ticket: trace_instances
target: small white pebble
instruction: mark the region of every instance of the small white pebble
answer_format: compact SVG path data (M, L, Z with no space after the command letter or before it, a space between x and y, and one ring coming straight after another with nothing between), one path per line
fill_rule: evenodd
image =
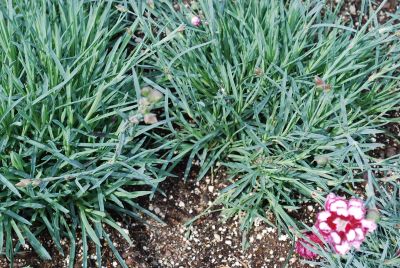
M278 237L278 240L281 241L286 241L288 237L287 235L282 235Z
M214 237L216 241L221 241L221 239L220 235L216 234L214 234Z
M160 214L161 211L160 208L156 207L154 210L154 211L156 214Z

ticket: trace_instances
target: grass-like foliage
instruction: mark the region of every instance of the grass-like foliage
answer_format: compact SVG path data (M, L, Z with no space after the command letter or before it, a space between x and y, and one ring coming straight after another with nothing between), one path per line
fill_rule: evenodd
M371 139L372 135L383 132L382 126L390 121L386 116L388 112L399 108L400 26L396 15L384 25L379 25L372 10L367 22L358 27L343 24L338 15L340 6L335 8L320 0L200 0L189 6L178 0L180 9L171 1L8 0L0 2L0 253L5 254L12 264L14 256L26 242L44 259L52 258L37 237L46 232L63 253L60 239L68 236L70 241L69 266L74 266L77 237L81 237L83 246L83 266L87 267L88 246L95 246L99 267L101 262L103 242L107 243L124 268L126 265L112 243L108 230L113 228L129 241L128 237L110 214L140 218L144 214L158 218L135 203L137 197L153 194L159 182L169 175L179 162L185 161L187 177L195 159L200 163L199 180L215 167L225 167L230 174L228 187L221 192L215 204L223 206L222 214L227 218L239 215L243 230L249 230L257 218L269 222L271 213L281 231L302 227L287 211L295 211L303 201L313 200L322 204L327 193L341 191L353 196L352 185L367 180L366 194L368 206L380 208L382 217L379 229L361 251L345 259L323 251L320 263L325 267L395 267L400 263L395 255L399 218L399 188L388 174L382 188L376 172L399 172L395 158L383 161L375 159L367 153L381 145ZM155 111L144 126L140 121L144 93L149 94L150 89L140 90L141 86L151 86L159 91L156 97L163 100L150 106ZM194 13L203 20L199 28L189 24ZM362 0L362 8L367 11L372 1Z
M287 230L288 225L297 229L298 223L288 214L288 210L296 210L302 201L311 199L321 203L328 192L341 190L353 194L349 185L367 180L366 194L370 206L376 206L378 181L374 176L372 165L377 161L367 153L381 145L371 140L372 135L383 131L381 126L390 121L386 116L389 111L398 109L400 104L398 74L400 62L398 31L400 27L395 16L384 25L377 24L376 12L372 11L367 22L357 28L341 23L338 13L340 6L335 9L323 1L256 1L238 0L234 1L199 1L189 9L182 6L178 12L172 4L164 2L151 11L153 16L142 17L142 22L149 21L160 27L151 41L157 41L162 32L167 32L183 24L189 24L180 39L175 39L158 52L154 62L161 74L153 80L169 99L167 116L174 118L170 138L179 141L179 153L173 160L188 159L186 176L194 159L200 160L199 180L216 164L221 163L231 173L230 186L221 192L215 204L223 205L223 214L228 218L239 214L243 229L251 228L255 219L260 218L268 222L268 213L274 213L277 225ZM190 18L195 15L202 17L202 25L198 27L190 26ZM363 1L362 6L367 9L373 1ZM148 28L146 32L150 36L155 30Z
M123 263L104 228L107 225L119 232L130 242L129 238L109 214L112 213L138 218L144 213L155 216L138 206L134 198L152 193L165 176L157 167L162 162L154 155L160 148L155 147L145 133L156 127L131 124L128 119L138 109L137 100L141 95L134 66L150 55L151 51L143 51L141 45L135 45L129 33L136 31L137 23L131 24L127 34L123 15L116 10L112 1L84 1L78 0L50 1L1 1L0 6L0 166L0 253L4 252L12 264L14 255L24 243L29 243L43 259L51 259L49 253L38 241L37 235L44 231L50 235L56 246L61 252L60 237L70 237L69 266L74 266L77 237L81 237L83 244L83 267L87 265L88 240L92 241L96 247L98 262L101 266L101 251L103 240L107 241L119 260ZM13 242L12 238L18 238L17 243Z
M391 119L384 117L388 112L399 107L400 100L396 70L400 67L399 38L394 34L400 27L392 21L382 26L374 24L376 17L374 13L362 28L355 29L341 25L337 13L321 1L238 1L218 2L200 1L204 16L203 27L196 29L188 27L182 37L172 41L158 54L156 63L164 73L157 81L171 96L169 115L175 117L172 133L181 144L180 150L188 153L190 160L196 157L200 160L202 168L199 179L218 161L222 161L233 174L231 186L222 192L218 201L226 206L225 215L231 216L241 211L245 212L244 226L249 228L256 217L264 217L266 208L276 214L279 221L292 225L292 221L286 216L285 209L296 206L294 193L320 200L328 192L344 183L357 181L357 174L369 169L372 158L366 153L380 145L370 141L371 135L383 131L379 128ZM171 5L160 5L153 13L165 26L173 29L180 23L185 23L194 11L184 10L176 13ZM369 198L373 195L374 183L370 180Z

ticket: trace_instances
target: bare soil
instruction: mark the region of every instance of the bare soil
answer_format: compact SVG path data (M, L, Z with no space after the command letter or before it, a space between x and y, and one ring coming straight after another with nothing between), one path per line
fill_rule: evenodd
M218 212L208 214L196 221L190 227L184 226L187 222L204 211L218 195L219 190L228 186L224 184L226 174L221 172L213 178L207 177L200 183L192 179L186 182L182 180L183 172L176 178L171 178L161 184L159 189L166 194L157 194L151 202L144 201L144 205L163 220L165 225L149 219L150 225L139 224L126 217L121 217L119 224L125 229L133 241L131 246L117 233L113 231L113 240L129 267L146 268L170 267L195 268L227 268L242 267L246 268L255 267L259 268L282 267L286 264L293 268L309 266L303 265L298 257L294 255L292 238L284 234L278 234L277 229L260 222L256 224L255 229L247 236L252 246L247 249L242 248L243 233L240 229L239 219L235 218L228 221L223 221ZM42 237L45 246L53 257L53 261L45 262L40 260L31 248L24 249L16 258L14 267L24 267L28 266L33 268L46 267L67 267L69 255L63 256L56 250L54 245L49 238ZM109 248L104 246L103 267L120 267ZM82 242L78 237L78 252L75 267L82 267ZM314 208L305 206L305 221L311 223L314 219ZM93 244L89 256L89 267L97 267ZM69 245L67 240L63 240L64 252L69 253ZM7 267L8 263L5 259L0 259L0 267Z

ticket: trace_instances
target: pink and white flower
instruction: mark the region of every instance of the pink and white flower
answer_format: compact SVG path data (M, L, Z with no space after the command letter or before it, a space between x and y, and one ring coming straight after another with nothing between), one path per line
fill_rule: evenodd
M358 249L364 240L367 233L373 232L377 227L375 222L371 220L365 219L366 213L365 205L362 200L354 198L347 200L345 198L337 196L332 193L328 195L325 205L325 211L320 212L317 217L316 227L320 233L325 237L323 238L332 245L337 253L344 255L353 247Z
M350 251L352 247L359 249L367 234L373 232L377 227L375 221L366 218L366 207L361 199L352 198L349 200L331 193L327 197L325 204L325 210L321 212L317 215L317 219L315 226L322 236L324 241L330 244L339 255L344 255ZM317 255L304 247L305 244L312 248L312 245L303 239L299 239L296 244L296 252L303 257L309 259L315 259ZM307 237L316 244L323 245L323 242L314 234L310 232L306 233Z

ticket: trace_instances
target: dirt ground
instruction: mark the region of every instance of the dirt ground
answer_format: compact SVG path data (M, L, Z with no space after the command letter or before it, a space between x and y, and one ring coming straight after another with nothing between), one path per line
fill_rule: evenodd
M170 267L185 268L213 268L255 267L259 268L282 267L285 263L294 268L307 266L303 265L298 257L294 255L292 239L287 235L278 233L276 229L263 223L258 223L248 237L251 246L248 250L242 249L243 232L240 230L238 218L224 222L219 216L218 212L209 214L201 218L189 227L184 226L188 221L205 210L217 196L219 190L227 186L224 182L226 176L225 172L219 172L213 179L207 177L200 183L193 180L193 179L183 182L183 172L175 178L171 178L159 185L165 195L158 194L151 202L145 201L143 205L161 218L166 224L161 224L153 220L149 220L150 225L139 224L126 217L121 217L120 226L125 229L133 241L132 245L128 244L121 235L115 232L112 239L129 267L146 268ZM52 262L44 262L39 260L31 248L27 248L16 257L15 267L68 267L68 256L61 256L50 240L43 237L44 244L54 258ZM103 257L105 267L120 267L111 251L107 248ZM306 206L304 213L306 222L312 223L315 217L314 207ZM82 256L81 242L78 238L79 253L75 267L81 267ZM96 267L94 248L89 256L89 267ZM63 240L64 251L68 252L68 240ZM7 267L4 259L0 263L0 267Z
M185 223L205 210L218 195L218 191L226 186L224 182L225 174L221 172L212 178L207 177L200 182L190 179L185 183L180 176L166 180L160 186L165 195L159 194L151 201L143 200L142 205L150 210L161 218L165 223L164 225L150 219L150 225L144 225L126 217L122 217L119 223L133 241L133 245L128 245L121 235L115 232L112 238L116 247L121 253L128 266L134 268L165 268L169 267L184 268L273 268L283 267L298 268L311 267L302 263L298 256L293 253L293 243L291 238L284 234L278 234L277 229L259 222L248 236L251 246L247 250L242 248L243 233L240 229L238 217L224 223L217 212L202 217L190 227L185 227ZM42 237L45 246L53 257L52 261L42 263L30 247L27 247L16 256L15 267L49 268L54 267L68 267L68 255L62 257L48 237ZM375 136L376 140L385 144L385 148L373 152L373 156L380 158L389 157L400 153L400 124L389 124L386 128L388 133ZM346 21L352 19L357 22L361 0L349 0L340 12ZM303 220L311 225L314 220L317 208L304 203L301 213ZM110 250L104 246L103 267L119 267L118 263ZM379 15L379 20L383 21L398 8L396 0L389 0L384 9ZM81 267L82 257L82 242L78 240L78 250L76 267ZM95 263L95 255L92 251L89 257L89 267L97 267ZM0 258L0 267L8 267L8 261L4 258ZM68 254L68 242L65 238L62 242L64 251ZM400 117L400 111L389 116L395 118ZM375 1L378 5L381 1Z

